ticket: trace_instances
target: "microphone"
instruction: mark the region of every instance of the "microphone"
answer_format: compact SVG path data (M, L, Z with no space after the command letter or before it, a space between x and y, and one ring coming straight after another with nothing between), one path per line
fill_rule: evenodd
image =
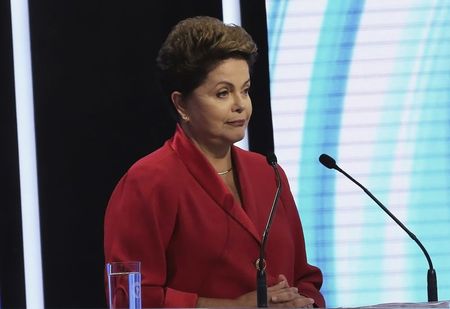
M397 218L367 189L357 181L353 177L348 174L337 165L335 159L326 154L321 154L318 160L326 167L330 169L334 169L342 173L354 183L360 187L365 193L375 201L377 205L395 221L416 243L420 248L424 254L427 260L429 267L427 275L427 283L428 301L438 301L437 282L436 276L436 272L433 267L431 259L427 251L423 245L413 233Z
M274 153L269 153L266 157L268 163L273 167L276 177L277 189L274 198L269 216L263 234L260 249L259 257L256 262L257 276L257 306L261 308L262 307L268 307L267 300L267 294L266 273L265 248L268 236L274 215L278 204L279 198L281 191L281 179L278 168L277 159Z

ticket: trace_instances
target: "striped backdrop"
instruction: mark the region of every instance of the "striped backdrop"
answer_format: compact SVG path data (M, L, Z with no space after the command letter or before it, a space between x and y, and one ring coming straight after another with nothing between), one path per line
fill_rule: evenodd
M303 223L310 261L322 268L325 280L323 290L329 307L366 305L389 302L421 302L427 300L426 283L427 263L423 254L413 241L358 188L341 175L320 165L318 158L321 153L327 153L334 157L342 168L362 183L400 219L423 243L429 252L438 276L439 299L450 299L450 1L360 0L349 1L267 0L271 85L275 148L281 164L287 172Z

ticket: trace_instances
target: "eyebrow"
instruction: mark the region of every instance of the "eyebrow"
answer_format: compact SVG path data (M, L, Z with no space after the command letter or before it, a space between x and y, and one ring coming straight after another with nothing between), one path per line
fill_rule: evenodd
M222 84L226 84L230 86L234 87L233 83L226 81L219 81L216 85L216 86ZM242 85L243 86L251 82L251 81L250 77L249 79L245 81Z

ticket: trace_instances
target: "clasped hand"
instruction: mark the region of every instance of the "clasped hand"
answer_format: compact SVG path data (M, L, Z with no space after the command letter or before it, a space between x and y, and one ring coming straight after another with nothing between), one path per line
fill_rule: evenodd
M267 298L269 307L282 307L305 308L312 308L313 306L314 300L299 294L297 287L290 287L286 278L283 274L278 276L279 282L276 284L267 288ZM236 299L238 303L245 307L255 306L256 298L256 291L254 291L243 295Z

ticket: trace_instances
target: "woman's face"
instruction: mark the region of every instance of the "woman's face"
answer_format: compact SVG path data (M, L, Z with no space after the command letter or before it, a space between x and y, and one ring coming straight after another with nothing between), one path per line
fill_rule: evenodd
M249 96L250 81L249 68L245 60L232 58L223 61L208 74L206 80L189 95L183 103L183 112L188 118L187 122L183 125L188 134L198 143L205 146L213 145L217 146L226 145L230 145L242 139L245 135L245 131L249 121L252 111L251 100Z

